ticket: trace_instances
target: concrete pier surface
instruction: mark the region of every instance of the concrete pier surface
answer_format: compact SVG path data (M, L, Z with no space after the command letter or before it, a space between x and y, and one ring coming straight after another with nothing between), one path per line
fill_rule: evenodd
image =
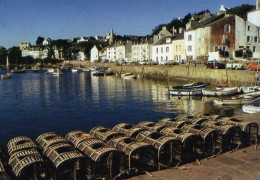
M183 165L177 168L173 168L154 172L152 172L146 175L142 175L131 178L128 180L241 180L260 180L260 146L253 145L248 147L239 149L233 152L226 152L215 157L210 159L203 159L199 161ZM260 113L255 114L246 114L235 117L237 118L253 122L257 122L260 126Z

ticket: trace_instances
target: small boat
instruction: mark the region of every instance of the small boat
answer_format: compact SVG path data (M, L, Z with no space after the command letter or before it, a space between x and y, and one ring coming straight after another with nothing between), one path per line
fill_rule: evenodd
M255 113L260 112L260 97L258 97L258 98L252 101L251 101L248 103L244 105L243 106L242 108L243 112L252 114Z
M82 68L80 69L84 72L89 72L91 70L88 68Z
M220 83L217 85L216 86L216 90L223 90L223 89L228 87L228 84Z
M168 91L169 95L180 96L201 96L202 94L202 89L171 89L171 90L169 89Z
M134 75L130 73L126 73L122 78L127 79L136 79L137 77L137 75Z
M54 72L54 68L50 68L48 69L47 70L48 73L53 73Z
M53 75L54 75L58 76L63 74L60 69L55 69L53 73Z
M12 72L10 73L25 73L25 69L14 69L10 71Z
M241 87L242 94L243 92L244 94L253 92L260 91L260 86L252 86L250 87Z
M225 88L222 90L209 90L203 89L202 92L203 96L230 96L234 95L238 93L238 89L237 87L234 87L230 88Z
M3 79L8 79L12 78L12 73L4 73L6 74L2 74L1 77Z
M105 76L110 76L115 74L111 71L107 72L105 72Z
M96 67L95 66L91 66L93 67L89 68L90 71L96 71Z
M209 87L210 83L204 82L196 82L188 84L181 86L174 86L171 88L176 89L207 89Z
M104 72L96 72L92 74L94 75L92 76L104 76Z
M214 99L214 103L218 105L231 105L235 104L238 105L242 105L247 103L253 100L251 99L253 98L248 99L250 98L234 97L236 98L228 99L221 99L223 98Z
M79 70L75 68L72 68L71 71L74 72L78 72Z

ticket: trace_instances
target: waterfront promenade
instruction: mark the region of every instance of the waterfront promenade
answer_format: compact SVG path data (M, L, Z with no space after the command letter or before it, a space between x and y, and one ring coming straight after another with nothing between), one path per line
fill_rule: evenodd
M253 85L255 82L255 72L247 70L236 70L214 69L207 69L205 65L201 64L196 65L192 64L188 66L189 65L171 65L173 66L165 65L125 65L119 66L114 63L94 63L78 61L69 62L77 66L81 65L89 67L94 66L99 66L103 65L106 66L110 66L114 72L128 72L142 76L152 78L170 80L180 79L181 80L195 81L198 80L223 83L224 82L229 81L229 83L236 85L245 85L243 84Z
M242 179L255 180L260 180L260 146L253 145L248 147L240 149L234 152L227 152L220 155L214 158L201 160L201 161L189 163L179 167L180 168L173 168L165 170L153 172L148 175L142 175L128 179L131 180L180 180L178 179L187 180L191 179L196 180L238 180ZM257 122L260 126L260 113L255 114L247 114L236 116L234 117L245 120L252 122Z

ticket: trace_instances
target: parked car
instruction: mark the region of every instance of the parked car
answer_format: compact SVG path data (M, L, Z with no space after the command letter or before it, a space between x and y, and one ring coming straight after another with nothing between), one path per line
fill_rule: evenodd
M231 60L226 64L226 68L229 69L238 69L243 70L241 69L246 69L246 67L244 63L239 61Z
M248 67L249 70L255 70L259 69L260 71L260 61L251 61L253 62L249 62Z
M139 64L142 65L148 65L148 61L143 60L145 61L139 61Z
M108 59L104 59L103 62L104 63L108 63L110 61Z
M159 65L166 65L168 63L165 61L161 61L160 60Z
M165 64L170 65L179 65L179 62L173 61L174 60L170 60Z
M212 69L225 69L226 68L226 64L225 63L221 63L216 61L209 61L209 62L205 64L207 68Z
M158 65L158 62L154 61L150 61L149 64L152 65Z

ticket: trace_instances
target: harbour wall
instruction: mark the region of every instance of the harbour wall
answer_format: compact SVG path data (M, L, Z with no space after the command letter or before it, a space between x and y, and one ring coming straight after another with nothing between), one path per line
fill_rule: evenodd
M189 66L187 65L174 65L170 66L162 65L151 65L153 66L145 65L127 65L119 66L114 63L95 63L75 61L71 61L71 63L77 66L81 65L90 67L91 66L96 66L105 65L111 67L112 71L117 72L128 72L139 75L144 77L151 78L170 80L174 80L175 79L191 81L198 80L219 83L226 83L227 81L231 84L242 85L253 85L255 82L255 72L247 70L236 70L214 69L207 69L205 65L195 65L193 64Z

